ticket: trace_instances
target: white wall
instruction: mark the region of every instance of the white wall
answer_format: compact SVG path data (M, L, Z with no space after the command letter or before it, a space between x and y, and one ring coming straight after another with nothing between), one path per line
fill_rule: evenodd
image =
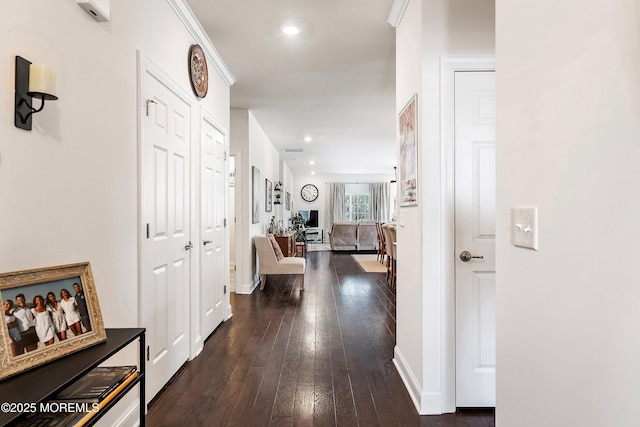
M454 411L452 382L453 378L450 356L445 354L452 345L446 340L452 317L444 302L449 286L443 273L443 266L450 254L443 252L444 242L443 228L448 218L444 216L446 191L442 151L441 71L440 66L443 56L494 55L494 0L410 0L396 33L396 74L397 78L396 99L397 113L402 109L414 94L418 93L418 130L419 206L400 208L398 212L398 282L404 285L397 290L397 345L395 351L395 361L420 412L424 414L436 414Z
M97 23L72 0L53 2L46 0L4 3L0 19L0 99L2 107L0 126L0 198L4 206L0 219L0 268L3 272L90 260L106 328L138 326L138 227L137 50L141 49L152 60L163 68L186 91L191 92L186 68L188 49L194 41L166 1L149 0L143 1L111 0L111 23ZM30 133L13 126L14 68L16 54L33 62L46 64L56 69L58 101L48 102L44 110L34 116L34 128ZM211 69L209 91L216 94L198 102L228 129L229 88ZM130 355L135 361L137 353L131 350Z
M235 226L236 228L235 219L235 184L233 185L230 184L229 189L229 203L228 207L229 229L229 247L230 263L231 267L235 266ZM235 156L230 156L229 169L229 173L235 173Z
M397 221L397 258L397 281L403 285L396 289L397 306L396 321L396 346L394 352L394 361L418 410L422 407L424 383L423 374L423 344L424 340L422 288L423 284L422 262L415 262L422 260L423 246L422 240L423 226L420 213L427 202L421 202L417 207L407 208L398 208L396 213ZM422 46L422 0L410 0L396 33L396 112L401 111L414 94L418 94L418 112L421 112L422 98L421 64ZM418 129L418 154L422 154L422 125ZM422 162L419 156L418 161L419 179L423 175L421 166ZM402 259L410 259L414 262L402 263ZM423 191L418 197L425 197Z
M633 224L640 214L636 185L640 160L640 42L640 10L636 0L613 0L606 3L543 0L532 3L498 0L496 10L497 44L497 182L497 262L497 425L502 427L519 426L607 426L628 427L640 425L637 403L640 397L640 342L636 336L640 319L640 290L635 263L640 254L640 230ZM509 236L509 213L513 206L537 206L539 213L540 250L532 251L511 246Z
M144 46L144 35L135 21L144 21L143 6L112 2L113 23L98 24L73 2L54 3L41 1L7 3L0 17L0 48L4 54L0 58L0 73L3 119L0 123L0 195L5 205L0 223L0 271L6 271L83 261L91 261L105 322L109 327L137 325L137 292L123 300L118 294L107 290L105 283L127 287L137 282L137 205L136 46ZM48 102L44 110L34 116L34 129L30 133L13 126L14 59L16 55L53 67L57 73L58 101Z
M258 283L256 259L253 241L254 236L264 234L272 215L280 216L277 205L273 205L272 212L265 212L265 179L269 179L274 186L278 179L282 181L280 161L278 152L250 111L241 109L232 109L231 114L231 124L232 128L231 149L232 153L236 155L236 186L235 190L236 208L236 280L235 285L236 293L251 293ZM252 224L252 165L260 170L260 222ZM280 209L284 212L284 204Z
M243 268L251 257L249 234L249 225L251 221L250 193L251 185L250 167L247 167L248 163L249 142L248 111L239 109L231 109L230 116L231 131L230 150L235 157L235 166L236 170L234 195L235 203L235 263L236 267L234 288L236 293L242 293L242 283L249 287L252 277L250 269Z

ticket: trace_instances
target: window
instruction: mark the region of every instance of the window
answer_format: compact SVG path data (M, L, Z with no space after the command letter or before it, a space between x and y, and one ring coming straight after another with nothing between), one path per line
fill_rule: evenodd
M370 216L369 205L369 194L351 194L347 193L345 196L345 221L358 221L369 220Z

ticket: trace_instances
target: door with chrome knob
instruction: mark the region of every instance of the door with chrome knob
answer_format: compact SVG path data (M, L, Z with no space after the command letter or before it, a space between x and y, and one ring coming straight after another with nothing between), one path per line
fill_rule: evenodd
M468 262L473 259L484 259L484 256L480 255L472 255L468 250L467 252L466 250L461 252L459 258L464 262Z
M476 72L455 72L452 99L453 103L454 173L454 233L455 245L451 252L455 270L455 379L456 407L495 407L495 304L495 240L496 226L495 109L495 73L482 71Z

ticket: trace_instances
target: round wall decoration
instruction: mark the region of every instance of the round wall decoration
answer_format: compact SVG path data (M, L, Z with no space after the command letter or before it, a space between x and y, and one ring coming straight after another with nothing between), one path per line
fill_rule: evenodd
M300 193L303 200L307 202L311 202L315 201L318 197L319 193L318 189L315 185L311 184L307 184L302 187L302 188Z
M189 68L191 84L194 91L198 97L203 98L207 95L208 87L208 69L205 55L200 45L196 44L190 47L189 54Z

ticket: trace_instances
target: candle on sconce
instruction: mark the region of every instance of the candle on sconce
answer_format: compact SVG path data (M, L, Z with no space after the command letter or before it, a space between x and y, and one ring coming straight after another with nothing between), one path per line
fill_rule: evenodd
M14 123L17 128L23 129L28 131L32 131L32 125L33 115L43 110L45 106L45 101L53 101L58 100L56 86L56 72L51 68L44 65L34 64L20 56L16 55L15 60L15 93L14 116ZM39 109L37 101L34 105L34 100L39 101Z
M56 91L56 82L55 71L51 68L45 65L37 64L30 64L29 85L29 93L33 93L55 95Z

